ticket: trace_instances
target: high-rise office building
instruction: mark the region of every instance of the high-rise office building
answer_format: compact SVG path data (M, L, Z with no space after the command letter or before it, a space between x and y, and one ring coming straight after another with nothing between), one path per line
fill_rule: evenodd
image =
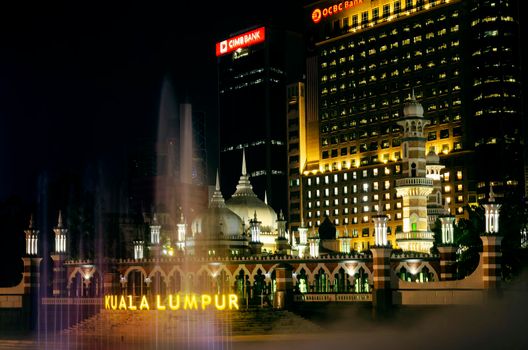
M351 0L347 1L319 1L306 5L307 72L305 84L291 85L288 94L289 117L290 225L295 230L304 221L307 227L318 227L326 216L337 226L338 235L351 235L353 249L366 249L373 241L372 215L382 209L389 217L389 240L395 244L395 232L402 231L402 202L395 191L395 180L402 176L401 132L397 123L403 116L403 106L413 93L423 106L425 117L431 122L426 128L426 154L432 152L438 154L443 165L441 189L444 200L452 215L463 216L465 204L478 202L489 190L489 184L510 186L514 190L521 189L522 172L509 176L505 165L518 166L515 158L500 158L502 166L490 177L486 172L496 159L485 145L520 145L520 89L514 45L516 36L516 18L510 1L453 0L449 1L392 0L380 1ZM493 51L500 51L504 58L492 56ZM304 99L305 108L297 106ZM493 14L492 8L503 9ZM481 154L487 159L483 164Z
M227 193L233 193L238 179L243 147L246 153L247 169L255 193L263 200L266 195L270 205L278 211L287 209L287 177L286 152L286 83L293 81L298 81L302 76L303 69L302 62L303 45L300 34L268 27L255 27L225 37L229 37L217 43L219 95L219 128L221 187Z

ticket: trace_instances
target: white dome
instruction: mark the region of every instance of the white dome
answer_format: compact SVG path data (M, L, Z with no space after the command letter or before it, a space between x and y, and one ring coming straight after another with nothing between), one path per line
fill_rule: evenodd
M240 236L243 232L243 226L242 221L239 216L226 207L223 197L220 190L218 175L217 173L216 191L214 192L208 208L205 212L199 215L193 220L191 228L193 235L202 234L204 238L211 239L219 239L223 236Z
M277 229L277 214L271 207L261 200L253 193L255 196L237 196L233 195L233 197L226 201L226 206L239 216L247 226L249 224L249 220L253 219L256 212L257 220L261 222L261 231L266 232L271 232Z
M423 117L424 113L424 110L422 105L417 101L413 90L412 94L411 99L410 101L405 103L404 105L403 112L405 117Z
M231 210L225 207L210 207L205 212L194 219L192 225L192 229L193 235L199 234L203 234L203 237L209 239L220 239L222 235L225 236L238 236L242 234L242 220Z

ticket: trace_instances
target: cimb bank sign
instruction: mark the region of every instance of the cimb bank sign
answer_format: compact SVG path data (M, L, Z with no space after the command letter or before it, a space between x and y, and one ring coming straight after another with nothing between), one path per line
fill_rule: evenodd
M265 27L260 27L255 29L216 43L216 57L221 56L227 54L240 48L248 47L265 41Z
M104 295L104 305L106 310L130 310L128 311L155 310L164 311L168 310L172 311L183 310L198 310L215 309L220 311L229 310L239 310L238 300L238 296L235 294L170 294L164 298L160 295L156 295L152 298L149 298L145 295L135 297L131 295Z

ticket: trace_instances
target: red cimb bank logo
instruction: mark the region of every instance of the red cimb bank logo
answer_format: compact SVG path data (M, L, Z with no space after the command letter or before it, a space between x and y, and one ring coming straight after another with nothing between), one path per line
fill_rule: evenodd
M217 43L216 46L216 56L221 56L236 50L240 48L248 47L265 41L265 27L260 27L256 29L230 38Z

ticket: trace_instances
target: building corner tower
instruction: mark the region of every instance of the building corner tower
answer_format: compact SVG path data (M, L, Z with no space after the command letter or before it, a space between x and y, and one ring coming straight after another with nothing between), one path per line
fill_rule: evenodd
M402 150L402 178L396 180L396 190L398 196L402 197L403 232L396 232L396 241L399 247L406 251L429 253L434 241L434 234L429 230L427 208L428 197L433 189L433 179L426 177L426 163L424 127L430 123L423 116L423 107L416 99L413 92L411 100L404 105L404 118L397 122L402 128L401 146Z

